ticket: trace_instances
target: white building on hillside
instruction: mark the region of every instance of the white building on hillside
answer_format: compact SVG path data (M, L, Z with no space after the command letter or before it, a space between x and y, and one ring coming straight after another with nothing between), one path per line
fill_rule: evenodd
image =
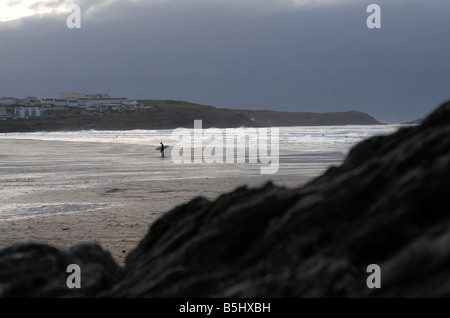
M128 106L136 106L138 103L136 101L128 99L123 99L122 102L123 105Z
M55 100L53 99L41 99L41 103L45 105L53 105L55 104Z
M78 100L78 103L79 107L83 107L87 108L88 107L92 107L93 105L93 104L90 100L84 99L80 99L82 100Z
M18 118L41 117L41 108L39 107L16 107L15 110L15 117Z
M67 106L72 107L78 107L79 105L78 101L76 100L68 100L67 102Z
M54 101L54 105L57 106L67 106L67 100L63 99L55 99Z

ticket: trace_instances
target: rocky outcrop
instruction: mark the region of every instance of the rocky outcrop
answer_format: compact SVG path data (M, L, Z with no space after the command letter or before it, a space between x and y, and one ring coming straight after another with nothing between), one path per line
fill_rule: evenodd
M103 290L109 289L116 280L121 278L123 270L115 262L109 252L94 244L79 244L72 247L67 251L62 251L47 245L34 243L14 245L0 251L0 297L6 297L21 298L28 297L32 298L39 297L91 297ZM67 280L73 283L71 275L76 272L72 269L67 267L72 264L80 265L80 276L81 288L68 288Z
M123 274L108 262L104 263L105 252L99 251L96 259L84 259L84 266L92 268L92 290L80 290L85 296L108 297L386 297L444 297L450 295L450 192L450 103L445 103L418 126L403 128L390 136L379 136L363 141L353 148L341 166L329 168L327 172L298 189L287 189L268 184L261 188L252 189L244 187L223 195L213 202L200 197L167 213L154 223L148 233L134 250L129 253ZM16 279L15 269L21 266L9 266L24 257L14 249L0 251L0 295L45 295L68 296L67 292L61 292L49 277L55 273L43 267L28 265L39 258L52 260L55 267L64 267L70 255L48 247L40 247L39 253L26 254L27 275L20 279ZM375 263L381 268L381 289L368 289L366 282L368 277L367 266Z

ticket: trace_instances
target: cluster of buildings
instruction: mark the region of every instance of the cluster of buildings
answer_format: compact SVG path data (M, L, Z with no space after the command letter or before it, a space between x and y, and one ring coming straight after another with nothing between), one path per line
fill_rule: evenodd
M0 98L0 119L17 118L22 118L41 117L46 111L53 110L65 111L75 107L82 108L84 112L93 112L100 113L105 110L121 111L128 110L138 110L142 105L135 101L127 98L113 98L106 94L100 94L90 95L79 93L60 93L58 99L50 98L39 99L36 97L28 97L24 99L20 99L12 97L6 97Z

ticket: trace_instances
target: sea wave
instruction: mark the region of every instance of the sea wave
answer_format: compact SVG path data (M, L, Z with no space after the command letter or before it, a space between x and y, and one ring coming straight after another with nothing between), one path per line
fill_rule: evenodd
M352 146L364 139L379 135L387 135L397 130L401 125L384 125L362 126L352 125L354 126L312 126L290 127L279 127L279 139L280 151L307 152L328 152L332 151L345 152L349 150ZM0 134L0 139L4 138L9 139L26 139L59 141L80 142L98 142L121 143L147 145L153 144L157 146L161 142L168 145L177 143L172 137L174 130L141 130L113 131L83 130L81 131L39 132L25 133L4 133ZM212 134L217 135L217 131L221 132L225 138L227 132L226 129L219 129L215 131L203 129L200 134L195 134L195 138L201 137L203 146L207 145L212 139ZM260 129L242 128L248 135L257 134L258 138L262 140L271 138L270 135L266 135L262 134L263 130ZM194 138L194 129L187 129L192 135Z

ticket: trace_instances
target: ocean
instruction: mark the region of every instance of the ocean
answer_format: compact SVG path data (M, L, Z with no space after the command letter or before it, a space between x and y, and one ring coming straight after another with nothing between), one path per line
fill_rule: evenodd
M279 127L279 135L280 151L304 153L312 153L335 152L347 153L351 147L362 140L373 136L390 134L399 128L407 125L372 125L366 126L353 125L349 126L313 126L291 127ZM165 144L170 145L176 142L172 140L173 130L146 130L112 131L84 130L82 131L38 132L28 133L1 133L0 138L15 139L49 140L58 141L98 142L119 143L147 145L153 145L157 147L161 141ZM204 145L209 142L210 136L204 129L202 136ZM186 129L190 131L194 134L194 129ZM225 134L225 129L220 130Z

